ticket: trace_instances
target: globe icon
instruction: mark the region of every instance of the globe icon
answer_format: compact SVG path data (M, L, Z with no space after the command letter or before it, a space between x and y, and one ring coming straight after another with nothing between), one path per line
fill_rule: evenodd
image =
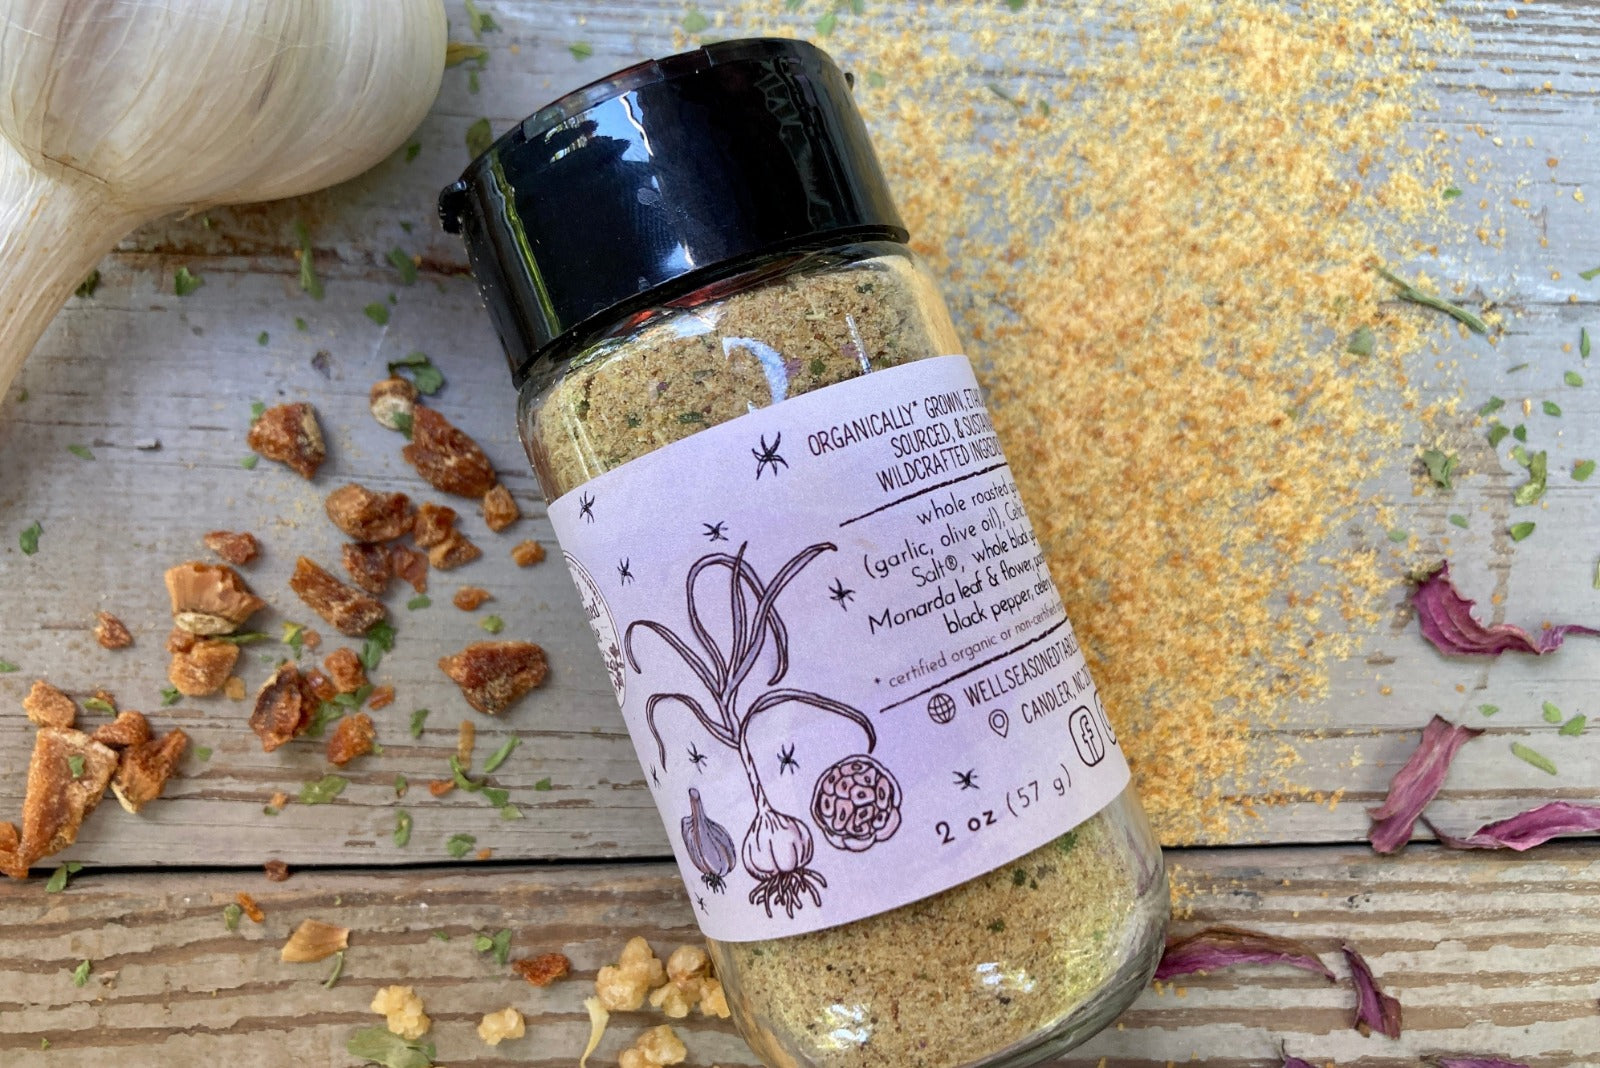
M957 707L955 701L948 694L941 692L933 695L928 701L927 710L930 719L937 724L945 724L951 722L956 715Z

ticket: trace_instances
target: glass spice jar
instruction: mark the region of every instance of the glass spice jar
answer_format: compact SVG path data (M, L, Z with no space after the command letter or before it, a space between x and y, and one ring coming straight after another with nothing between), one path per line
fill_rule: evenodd
M1028 1065L1074 1046L1112 1021L1146 984L1161 952L1169 900L1162 860L1003 456L937 286L911 251L844 76L822 51L797 41L747 39L639 65L571 93L507 133L440 197L446 229L461 233L520 390L519 428L739 1029L767 1065L909 1068Z

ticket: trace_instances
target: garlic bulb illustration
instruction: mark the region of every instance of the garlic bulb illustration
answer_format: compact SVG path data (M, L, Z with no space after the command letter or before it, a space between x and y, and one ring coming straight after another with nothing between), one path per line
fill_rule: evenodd
M847 757L826 770L817 781L813 797L812 816L831 846L851 852L862 852L893 836L900 826L901 791L898 782L884 765L871 756L862 754Z
M758 881L750 896L751 903L762 905L770 917L774 905L784 908L790 917L801 904L801 893L809 895L814 905L821 906L820 889L828 885L822 874L808 867L814 853L814 840L808 827L799 819L773 809L762 791L756 797L758 812L744 839L743 858L745 869Z
M689 792L691 814L681 820L680 828L682 839L691 861L701 874L702 880L714 892L722 892L725 886L725 877L732 872L737 862L737 851L729 831L706 815L699 790L691 788Z

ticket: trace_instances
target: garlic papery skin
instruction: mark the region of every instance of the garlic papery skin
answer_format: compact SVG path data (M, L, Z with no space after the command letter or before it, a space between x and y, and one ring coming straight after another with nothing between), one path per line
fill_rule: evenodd
M448 39L442 0L66 0L11 0L0 8L0 276L0 392L4 391L55 312L100 259L127 233L146 222L178 212L302 195L364 172L400 146L425 115L438 92Z

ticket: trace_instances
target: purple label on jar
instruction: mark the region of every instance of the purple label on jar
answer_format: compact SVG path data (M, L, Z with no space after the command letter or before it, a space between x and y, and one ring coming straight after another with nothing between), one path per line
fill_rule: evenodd
M551 504L550 514L705 934L728 942L768 939L844 924L936 894L1006 864L1081 824L1125 789L1130 776L992 428L968 359L950 356L911 363L818 390L701 431L589 481Z

